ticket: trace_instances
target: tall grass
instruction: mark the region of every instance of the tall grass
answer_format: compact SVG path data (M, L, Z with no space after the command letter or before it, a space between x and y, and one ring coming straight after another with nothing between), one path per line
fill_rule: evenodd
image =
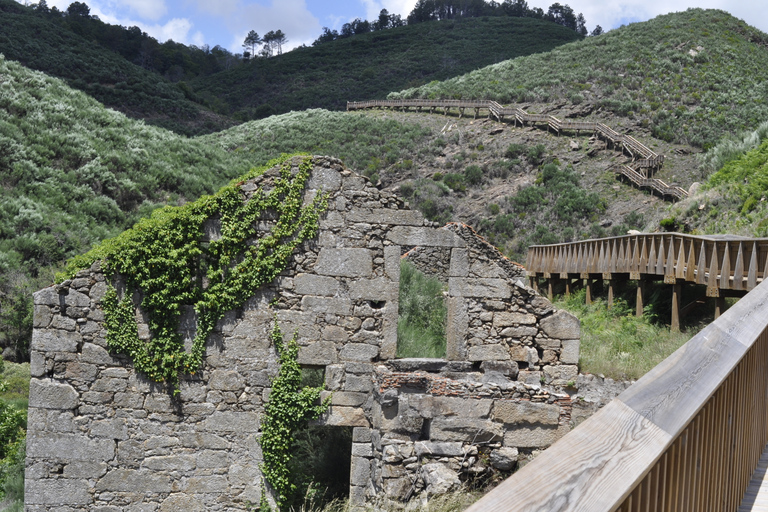
M601 374L614 379L623 380L637 379L649 371L686 342L698 331L694 326L683 332L672 332L668 327L656 324L649 308L644 317L636 317L624 299L616 299L612 308L608 309L605 301L601 299L593 300L591 305L585 304L585 290L580 290L567 297L561 297L555 301L556 307L564 309L577 316L581 322L580 371L584 373Z
M398 336L397 345L397 357L441 358L445 356L446 346L446 326L447 310L444 292L445 287L438 279L427 276L406 260L402 260L401 265L399 302L399 317L397 331Z

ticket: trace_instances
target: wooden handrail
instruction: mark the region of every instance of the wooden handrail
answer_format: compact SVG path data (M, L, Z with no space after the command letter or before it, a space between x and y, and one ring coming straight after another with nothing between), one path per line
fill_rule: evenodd
M642 276L656 276L666 282L674 283L678 280L707 285L707 296L719 297L722 290L751 291L768 276L768 238L758 238L707 236L698 236L675 233L657 233L624 236L559 244L529 246L526 267L529 277L542 276L547 278L553 275L565 277L569 274L600 274L627 273L631 279L638 279ZM577 254L591 254L600 256L578 260Z
M382 100L372 100L356 102L347 102L347 110L353 110L371 108L444 108L446 113L451 108L459 108L462 112L466 108L474 108L476 113L481 109L488 109L489 117L493 117L498 121L502 121L506 117L511 117L514 121L522 124L529 123L546 123L548 128L559 134L563 130L590 130L609 142L615 147L621 145L622 151L627 150L633 158L632 167L622 166L616 172L627 177L636 186L653 190L665 197L680 199L687 197L689 192L679 187L671 187L661 181L642 174L636 169L657 169L664 165L664 156L659 155L629 135L622 135L602 123L561 120L551 115L528 113L517 107L505 107L495 101L483 100L431 100L418 99Z
M466 512L548 511L623 512L646 511L733 511L739 505L768 437L768 284L763 282L711 324L606 406L573 430L469 508Z

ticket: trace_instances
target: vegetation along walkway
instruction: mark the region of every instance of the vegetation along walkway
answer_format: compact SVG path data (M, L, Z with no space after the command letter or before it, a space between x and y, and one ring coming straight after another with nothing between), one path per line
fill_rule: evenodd
M476 118L482 108L488 110L489 115L501 122L506 118L512 119L514 124L545 124L548 129L559 135L562 130L591 131L604 140L611 146L629 154L633 158L629 165L619 165L614 168L615 173L626 178L638 188L650 190L664 198L679 200L688 196L687 191L677 186L671 186L659 179L651 177L652 172L664 164L664 156L656 153L629 135L620 134L603 123L568 121L564 121L550 115L538 114L530 114L517 107L505 107L494 101L484 100L442 100L409 99L405 100L372 100L356 102L347 102L347 111L372 108L397 108L401 109L414 108L418 110L429 109L430 113L441 108L446 115L451 109L457 109L462 117L466 109L473 109Z
M532 285L537 288L543 278L549 297L553 295L555 286L563 283L568 294L574 280L585 280L587 301L591 301L591 289L595 280L602 279L608 282L608 303L610 308L617 281L637 280L637 316L643 315L643 293L646 282L650 280L660 280L673 286L671 328L679 331L680 319L688 310L702 302L704 298L698 298L685 307L681 307L682 285L687 282L707 286L705 297L716 297L715 318L719 317L724 308L724 297L729 296L741 297L754 288L768 276L768 239L757 239L727 235L697 236L675 233L631 235L559 244L530 247L525 265Z

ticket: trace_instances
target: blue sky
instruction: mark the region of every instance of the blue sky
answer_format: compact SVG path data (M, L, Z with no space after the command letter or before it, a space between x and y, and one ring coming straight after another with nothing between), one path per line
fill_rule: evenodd
M128 26L135 25L159 40L164 41L168 39L187 44L216 46L220 45L234 52L241 52L245 34L254 29L261 35L270 30L282 30L288 37L287 50L303 44L309 45L320 35L323 26L337 29L357 17L374 20L382 8L406 18L417 0L145 0L85 0L92 12L106 22ZM590 31L598 24L607 30L635 21L643 21L664 13L684 10L689 7L716 8L725 10L768 33L768 1L764 0L571 0L528 0L529 7L540 7L545 10L555 1L569 4L575 11L584 13ZM49 5L64 10L73 0L47 0ZM18 0L27 5L37 0Z

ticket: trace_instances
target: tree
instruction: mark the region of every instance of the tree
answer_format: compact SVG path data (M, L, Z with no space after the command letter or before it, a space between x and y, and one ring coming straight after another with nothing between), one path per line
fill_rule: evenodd
M549 7L545 18L548 20L576 31L577 29L577 25L576 16L572 8L568 4L562 5L556 2Z
M288 41L286 35L279 28L274 34L273 44L275 45L277 55L281 55L283 53L282 48Z
M69 5L66 12L70 16L78 16L86 18L90 16L90 8L84 2L80 2L76 1Z
M275 31L269 31L263 36L262 41L262 49L260 53L263 57L272 57L275 47L274 43L276 35Z
M517 17L524 17L528 16L530 11L526 0L505 0L502 5L502 8L508 16Z
M596 25L596 26L593 30L590 35L593 36L598 36L603 34L604 32L601 26L600 25Z
M328 27L323 27L322 31L323 31L321 35L312 43L313 47L323 43L332 41L339 38L339 34L338 31L329 29Z
M41 14L46 14L50 13L50 8L49 8L46 0L40 0L38 4L36 4L34 8L36 12L43 13Z
M579 13L576 19L577 26L576 30L582 37L586 37L588 35L588 31L586 27L586 21L582 13Z
M247 56L246 58L245 55L254 56L256 55L256 46L262 43L262 40L258 33L253 30L251 30L247 35L242 46L247 50L251 51L244 53L244 58L247 60Z

